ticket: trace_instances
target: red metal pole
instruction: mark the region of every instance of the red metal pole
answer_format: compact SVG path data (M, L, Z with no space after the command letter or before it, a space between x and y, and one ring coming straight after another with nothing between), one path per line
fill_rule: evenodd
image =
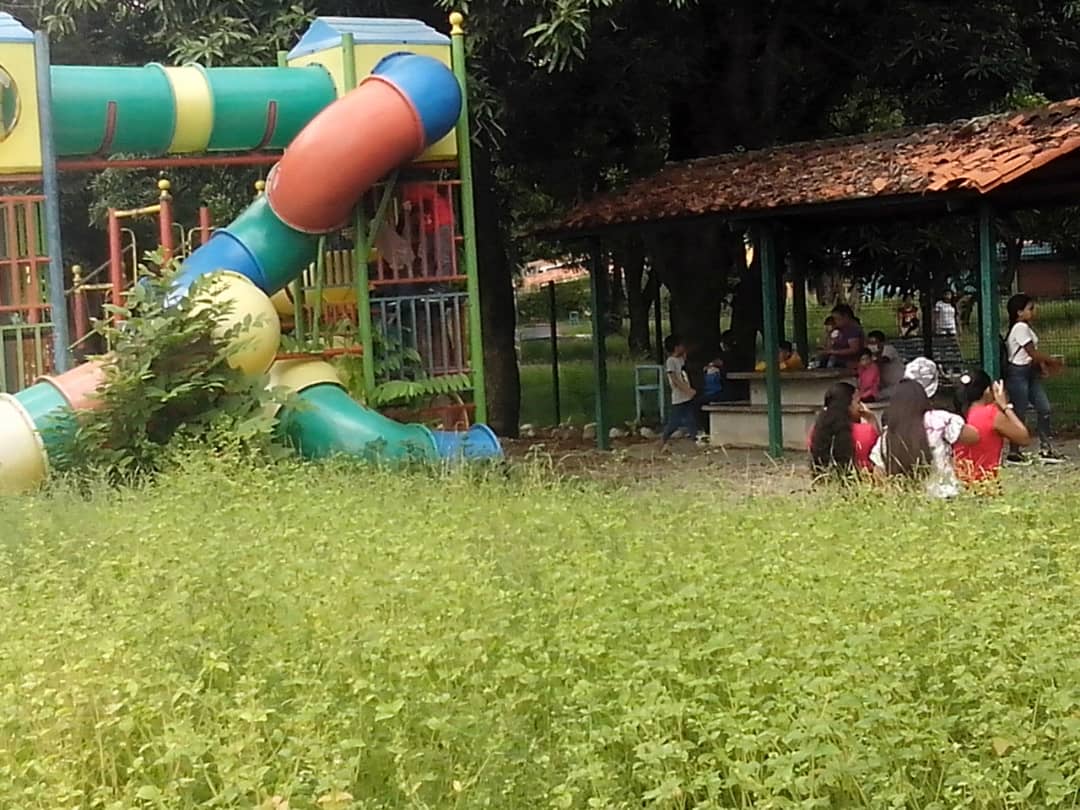
M210 239L212 225L210 209L206 206L201 206L199 210L199 220L200 244L204 244Z
M175 251L173 228L173 219L170 190L172 184L166 179L160 179L157 184L160 191L159 199L160 209L159 214L160 236L160 242L162 249L163 260L166 264L172 259Z
M37 253L38 236L35 205L31 203L23 203L23 208L26 227L26 242L28 258L28 279L27 312L28 322L32 324L40 323L44 307L41 298L39 263L40 258Z
M120 222L115 209L109 209L108 216L109 270L109 277L112 288L111 293L111 301L113 305L118 307L123 305L124 276L121 230Z

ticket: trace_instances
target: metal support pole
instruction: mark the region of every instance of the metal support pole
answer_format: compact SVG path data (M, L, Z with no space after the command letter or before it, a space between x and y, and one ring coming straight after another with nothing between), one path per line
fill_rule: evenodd
M53 128L53 113L49 43L46 33L39 31L34 33L34 38L43 186L45 230L49 260L49 303L52 323L54 364L56 371L63 373L71 368L69 321L65 285L61 231L58 173Z
M212 226L210 209L205 205L200 207L199 212L199 223L200 245L205 244L210 238Z
M777 293L777 260L773 227L767 223L758 230L760 255L763 308L763 338L766 369L766 386L768 405L769 455L779 459L783 453L783 435L780 373L778 361L779 349L779 319Z
M607 285L606 269L603 265L599 242L594 241L591 245L590 278L591 306L591 326L593 346L595 419L596 425L596 441L598 449L605 450L610 449L608 401L607 361L606 342L606 297L604 289Z
M163 178L158 181L159 195L159 221L160 241L163 264L167 265L174 258L175 250L173 231L172 197L170 193L171 182Z
M548 283L549 303L549 322L552 378L555 424L561 424L561 403L559 369L558 335L557 328L556 286L554 281Z
M370 400L376 387L375 368L374 333L371 315L369 264L370 243L363 199L360 200L354 215L354 280L357 303L357 323L362 348L361 359L364 398ZM357 74L354 37L350 32L342 35L341 45L343 62L343 92L348 93L357 86ZM315 306L321 306L321 302L317 302Z
M452 49L452 66L462 90L462 102L458 122L455 129L460 169L461 213L469 307L469 341L476 422L487 423L486 383L484 365L484 351L479 283L474 189L473 182L466 60L463 24L465 18L459 13L450 14Z
M980 266L979 270L980 290L979 321L981 354L983 368L993 380L999 379L1003 371L1000 367L999 345L1000 323L1000 313L998 305L998 268L996 263L993 212L989 204L984 202L979 209L978 234Z
M119 307L123 305L124 275L121 225L115 209L109 209L108 214L109 279L111 288L111 302L113 306Z

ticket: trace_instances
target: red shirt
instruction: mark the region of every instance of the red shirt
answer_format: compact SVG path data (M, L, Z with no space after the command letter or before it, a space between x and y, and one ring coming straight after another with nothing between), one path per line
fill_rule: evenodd
M429 183L410 183L403 187L402 194L404 201L410 202L421 217L425 231L433 231L442 226L453 226L453 208L448 188L442 188Z
M862 401L871 402L878 398L880 391L880 385L881 379L880 370L876 362L872 362L867 365L858 365L858 393Z
M854 463L856 468L862 470L871 470L873 466L870 457L872 449L879 437L877 429L871 424L864 422L852 423L851 429L854 451ZM811 449L815 429L811 427L807 440L807 450Z
M975 428L979 434L979 442L970 446L954 445L954 455L958 477L965 482L981 481L996 477L1001 463L1004 439L994 428L994 423L999 412L997 404L976 404L969 409L965 422Z

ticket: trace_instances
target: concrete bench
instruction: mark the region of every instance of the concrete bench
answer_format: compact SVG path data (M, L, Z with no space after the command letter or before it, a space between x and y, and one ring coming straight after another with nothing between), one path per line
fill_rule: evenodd
M714 446L765 448L769 447L768 406L746 403L725 403L702 406L709 419L709 443ZM783 445L785 449L805 450L807 435L815 420L820 406L798 405L783 405L782 410Z
M709 417L709 444L715 446L765 448L769 447L768 412L767 405L739 402L705 405L702 409ZM783 434L783 448L793 450L805 450L807 437L822 406L784 404L781 410L781 419ZM887 407L885 403L868 403L867 407L880 418L883 411Z

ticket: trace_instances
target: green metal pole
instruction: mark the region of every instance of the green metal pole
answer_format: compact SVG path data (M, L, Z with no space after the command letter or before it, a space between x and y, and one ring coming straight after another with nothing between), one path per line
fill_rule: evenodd
M357 207L354 218L355 237L354 242L354 275L357 305L357 318L362 349L361 361L365 401L370 401L376 387L374 345L370 297L368 224L361 200ZM343 60L343 89L346 94L357 87L357 77L354 36L346 32L342 37L341 44Z
M291 286L294 312L294 334L297 342L303 342L305 338L304 317L304 287L303 276L301 272ZM279 50L276 55L277 67L284 68L288 67L287 56L288 52Z
M60 214L60 195L54 135L52 92L50 72L50 49L47 34L37 31L34 35L34 48L36 64L43 190L45 230L49 258L48 275L48 295L53 343L53 362L56 372L67 372L71 367L69 323L62 249ZM11 245L8 250L13 258L17 256L17 248ZM18 267L13 262L13 272Z
M469 338L476 421L482 423L487 423L486 384L484 366L484 354L480 294L479 288L474 189L473 183L469 121L468 88L463 23L464 17L459 13L450 14L453 69L462 90L462 103L458 123L455 130L459 159L462 224L469 307Z
M783 436L780 373L778 362L779 346L779 322L777 292L776 252L773 227L766 223L758 230L760 255L763 310L763 338L766 369L766 386L768 403L769 455L778 459L783 455Z
M321 334L322 313L325 270L325 260L326 240L324 235L319 238L315 266L315 272L313 296L314 300L311 329L311 337L314 342L319 341Z
M606 285L606 280L599 243L594 241L591 246L590 286L592 317L591 315L595 392L594 397L595 405L596 439L598 449L605 450L610 449L608 405L607 357L606 346L606 297L603 289Z
M994 248L993 211L988 203L983 203L979 210L978 234L980 265L980 304L979 311L980 343L983 368L993 380L1000 379L1002 373L998 348L1000 328L1000 313L998 305L998 272Z

